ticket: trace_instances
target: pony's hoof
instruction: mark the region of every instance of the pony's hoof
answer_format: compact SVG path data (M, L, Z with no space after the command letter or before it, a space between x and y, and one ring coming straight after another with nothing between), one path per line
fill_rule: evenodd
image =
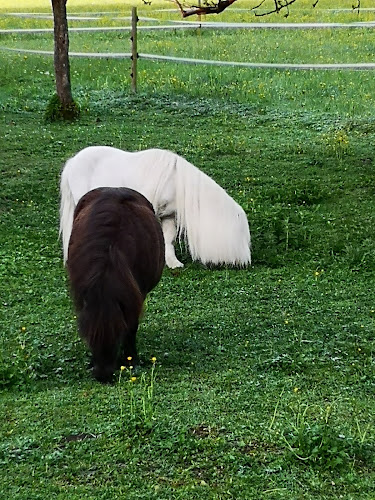
M166 262L167 267L171 269L181 268L185 267L183 266L185 265L176 259L175 261L170 262Z
M92 374L95 379L99 382L104 384L108 384L113 382L114 378L114 371L110 369L106 368L101 368L97 366L92 367Z

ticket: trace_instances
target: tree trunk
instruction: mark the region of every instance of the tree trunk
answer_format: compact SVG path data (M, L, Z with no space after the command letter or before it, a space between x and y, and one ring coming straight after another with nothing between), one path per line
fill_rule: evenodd
M58 119L73 119L78 117L79 113L79 107L74 101L72 96L70 78L69 49L69 41L67 15L66 6L67 0L51 0L54 19L54 64L56 87L56 95L51 101L46 113L46 117L53 120Z
M57 94L63 107L67 107L73 103L70 80L70 68L68 51L69 49L69 44L68 27L66 5L67 0L52 0L52 4L54 19L54 63L56 82L56 88Z

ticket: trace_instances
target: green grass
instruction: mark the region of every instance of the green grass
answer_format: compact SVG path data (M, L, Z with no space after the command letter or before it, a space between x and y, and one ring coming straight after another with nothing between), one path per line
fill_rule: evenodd
M374 184L374 155L375 123L372 73L241 71L140 62L139 95L129 93L128 61L72 61L73 92L84 109L81 120L72 124L45 124L42 115L53 89L52 59L35 56L21 56L0 52L0 235L0 409L0 498L43 499L53 496L59 499L297 499L375 499L374 327L375 317ZM123 372L119 382L105 387L90 379L87 351L78 337L58 237L59 174L65 159L88 144L106 144L130 150L157 146L177 151L219 182L248 214L253 242L253 266L248 270L208 269L191 261L183 248L178 251L186 267L180 271L165 270L161 282L150 295L138 336L138 348L145 365L136 373ZM110 48L116 38L105 37ZM157 357L154 374L150 358Z
M220 100L264 108L276 106L278 110L285 112L298 112L302 109L319 114L323 112L336 113L349 119L371 115L374 105L374 72L256 70L241 68L202 66L152 62L140 59L138 65L138 89L146 94L174 94L193 100L215 96ZM355 63L372 62L374 43L371 29L297 30L268 30L222 31L210 30L199 32L194 30L170 32L155 31L151 32L140 31L138 35L138 52L172 56L231 61L282 63ZM130 85L130 60L71 59L72 81L76 96L84 106L91 107L90 99L95 94L95 101L104 100L108 90L121 92ZM24 87L16 89L27 110L44 108L44 100L40 101L40 86L53 85L52 57L38 57L11 53L1 62L4 68L1 89L14 86L12 68L15 64L26 73L33 72L34 83L23 96ZM97 52L130 52L130 33L80 33L70 32L70 51ZM53 51L52 34L0 34L0 44L5 47ZM115 19L117 15L129 15L129 7L111 5L105 7L105 12L114 11L114 20L110 14L96 21L71 21L70 26L129 25L129 21ZM0 20L0 27L9 29L27 25L34 27L52 27L52 21L2 16ZM352 22L373 19L374 12L364 10L359 14L343 10L335 13L331 21ZM254 16L236 9L228 9L223 16L216 16L212 19L235 21L254 20ZM321 9L311 9L308 0L296 4L308 11L307 21L319 21L326 8L336 5L321 3ZM160 19L178 19L178 14L168 11L160 12L144 6L139 14ZM6 92L1 102L11 110L14 92ZM284 18L274 15L256 20L277 21ZM295 10L289 20L294 22L302 20ZM79 11L73 2L69 6L76 15Z

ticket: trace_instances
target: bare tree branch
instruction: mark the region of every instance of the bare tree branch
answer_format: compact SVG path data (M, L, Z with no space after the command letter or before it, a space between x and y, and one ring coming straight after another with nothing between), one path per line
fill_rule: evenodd
M238 0L219 0L210 2L205 0L202 5L193 5L188 8L184 7L183 3L179 0L173 0L178 7L183 17L188 17L194 15L215 14L219 14L225 10L228 7Z
M274 0L274 8L260 14L256 12L255 11L255 16L259 17L266 16L273 13L279 13L282 9L286 9L286 12L285 17L289 17L289 5L293 4L296 0ZM262 0L259 4L251 9L249 10L254 10L254 11L259 8L264 4L266 0Z
M238 0L198 0L198 5L187 0L171 0L178 8L183 18L195 15L218 14L222 13L226 9L235 3ZM285 11L285 17L288 17L290 12L288 8L298 0L272 0L274 6L267 8L263 13L259 13L256 11L267 4L267 0L258 0L259 3L253 7L249 7L249 11L254 11L256 17L260 17L269 15L273 13L280 13L281 11ZM354 0L355 2L352 6L353 10L360 10L361 6L361 0ZM311 0L313 9L316 7L320 0ZM150 4L153 0L142 0L146 4Z
M361 0L357 0L356 6L354 3L352 6L353 10L358 10L358 14L359 13L361 6Z

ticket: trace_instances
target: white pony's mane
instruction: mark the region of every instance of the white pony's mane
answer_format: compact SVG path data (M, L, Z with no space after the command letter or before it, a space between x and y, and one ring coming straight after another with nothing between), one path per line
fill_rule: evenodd
M131 153L104 146L95 146L84 149L66 162L61 177L60 233L63 239L64 258L66 261L73 220L74 208L80 198L90 190L100 186L115 187L125 186L137 190L151 202L157 215L162 218L174 216L179 238L186 240L192 258L203 263L225 264L244 266L250 263L250 233L245 212L216 182L182 157L168 150L154 149Z
M176 221L179 234L187 240L190 254L194 260L199 260L203 263L228 264L239 266L250 264L250 236L247 218L242 208L212 179L182 157L178 157L176 177Z

